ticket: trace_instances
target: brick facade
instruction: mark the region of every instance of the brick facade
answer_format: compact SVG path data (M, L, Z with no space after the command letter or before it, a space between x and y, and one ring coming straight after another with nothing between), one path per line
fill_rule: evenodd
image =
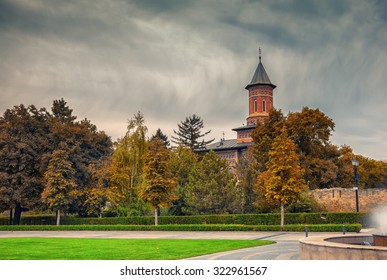
M352 212L356 211L356 204L355 191L351 188L333 188L329 189L320 189L311 191L311 193L319 203L323 205L329 212ZM359 208L360 212L369 212L376 208L380 206L387 205L387 189L359 189Z

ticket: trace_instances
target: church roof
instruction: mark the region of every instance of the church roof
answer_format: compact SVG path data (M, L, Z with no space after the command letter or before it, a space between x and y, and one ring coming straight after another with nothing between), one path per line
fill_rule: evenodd
M259 63L258 65L251 81L245 88L246 89L250 88L250 87L255 85L262 84L271 85L273 88L277 87L273 84L272 84L268 75L264 68L263 64L261 62L261 56L259 56Z
M252 142L247 142L239 143L238 144L237 139L231 139L227 140L223 140L219 142L210 144L206 146L206 150L212 150L216 151L223 150L229 150L244 149L250 146L251 146Z
M255 129L256 125L254 124L252 125L244 125L240 127L234 128L231 130L235 131L248 130Z

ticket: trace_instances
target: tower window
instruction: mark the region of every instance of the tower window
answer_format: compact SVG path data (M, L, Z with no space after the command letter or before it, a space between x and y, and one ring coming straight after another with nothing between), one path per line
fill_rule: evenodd
M262 102L262 111L265 112L266 112L266 102L264 99Z
M258 110L258 103L256 99L254 102L254 112L257 112Z

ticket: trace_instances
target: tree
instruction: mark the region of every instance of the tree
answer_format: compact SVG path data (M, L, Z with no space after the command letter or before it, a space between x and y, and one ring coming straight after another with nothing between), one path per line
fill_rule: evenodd
M288 204L297 199L302 191L306 190L306 185L303 178L303 174L304 172L299 163L299 157L296 152L297 145L287 136L284 129L280 136L276 137L269 152L269 159L267 163L267 171L266 171L259 175L258 181L258 185L263 185L265 189L265 195L268 200L279 201L281 208L281 227L284 227L284 205Z
M264 123L258 122L252 134L253 142L253 148L256 164L257 171L264 172L266 169L266 164L268 160L268 153L271 148L272 143L275 138L280 134L284 126L285 118L281 110L273 109L269 113L269 117Z
M177 183L176 188L177 200L173 201L173 204L169 211L172 215L177 215L179 216L188 214L185 211L187 205L185 201L187 196L187 185L191 176L193 171L197 166L198 162L198 158L197 154L190 149L186 147L179 145L177 148L172 150L169 163L169 167Z
M89 165L89 171L91 175L91 179L89 185L79 194L85 197L83 206L86 210L88 216L99 217L103 209L105 208L107 200L112 197L115 190L112 189L110 183L110 174L111 156L105 156L98 161Z
M51 110L54 118L58 119L62 124L70 123L74 123L77 117L72 115L73 110L68 107L70 106L67 106L67 102L62 98L59 100L54 100L53 103Z
M35 106L31 105L27 107L20 105L11 109L7 109L0 119L0 210L10 209L10 224L20 224L21 215L22 211L41 206L40 196L43 189L42 178L47 166L46 155L50 153L50 146L47 137L49 133L49 127L47 121L49 115L45 109L38 110ZM15 212L12 220L13 208Z
M129 214L140 215L142 205L138 195L138 190L142 182L142 176L144 161L144 156L147 150L147 146L146 135L147 129L142 113L138 112L129 122L126 134L123 138L118 141L118 144L112 156L111 175L111 185L117 190L117 194L112 202L115 206L117 210L121 208L120 212L125 216Z
M254 189L257 181L258 174L259 174L257 166L257 162L254 156L254 152L252 148L249 148L239 161L236 166L236 175L238 180L238 184L241 188L243 192L242 191L243 201L243 213L253 213L256 211L256 207L254 205L257 199L257 195Z
M156 137L149 143L149 151L144 155L145 163L143 176L144 180L141 192L141 197L154 208L155 220L155 225L158 226L158 209L161 207L170 205L172 201L176 199L175 190L175 180L173 179L173 175L171 171L168 167L169 156L169 152L160 138Z
M193 214L214 214L237 213L242 213L242 193L233 174L228 171L228 165L226 161L218 157L215 152L211 151L205 154L197 166L191 173L189 177L189 180L186 186L187 190L187 195L185 201L187 205L184 210L186 213Z
M45 188L42 194L42 199L51 209L56 211L57 215L57 219L56 224L60 226L60 218L61 210L66 211L69 207L75 198L74 191L76 187L76 182L74 176L76 172L73 168L71 163L68 159L67 154L65 150L56 150L53 154L48 166L48 168L44 176L45 182Z
M310 189L321 188L326 188L335 184L338 173L338 168L336 164L339 154L338 148L330 143L330 138L334 129L335 125L332 119L331 119L318 109L311 109L305 106L301 112L289 113L285 123L288 134L296 144L302 167L306 171L304 177Z
M173 130L176 135L171 137L173 143L189 147L192 150L202 149L206 147L206 145L214 141L214 139L207 141L203 141L205 140L200 141L199 139L205 136L211 132L211 130L203 133L201 131L204 127L203 120L199 117L195 115L188 117L180 124L178 124L178 131Z
M168 139L168 136L164 134L163 133L160 128L158 128L155 134L155 135L152 136L151 140L152 140L156 137L157 137L162 140L167 148L170 146L170 143Z
M58 147L65 147L67 153L75 171L75 177L77 185L78 196L69 209L69 212L76 212L81 216L88 216L85 200L87 200L87 189L91 183L92 177L90 172L89 165L98 162L101 157L108 156L112 153L112 143L110 138L102 131L98 131L96 126L88 119L84 119L80 121L76 121L76 117L72 113L73 111L62 98L61 100L54 100L52 108L52 114L49 119L50 132L48 136L50 144L50 149L52 153Z

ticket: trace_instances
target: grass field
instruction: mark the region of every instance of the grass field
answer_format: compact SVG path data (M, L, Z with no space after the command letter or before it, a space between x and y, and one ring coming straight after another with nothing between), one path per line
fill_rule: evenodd
M237 249L265 245L275 243L271 241L261 240L179 240L175 239L171 240L165 239L122 239L70 238L0 238L0 260L170 260L186 258L201 255Z

